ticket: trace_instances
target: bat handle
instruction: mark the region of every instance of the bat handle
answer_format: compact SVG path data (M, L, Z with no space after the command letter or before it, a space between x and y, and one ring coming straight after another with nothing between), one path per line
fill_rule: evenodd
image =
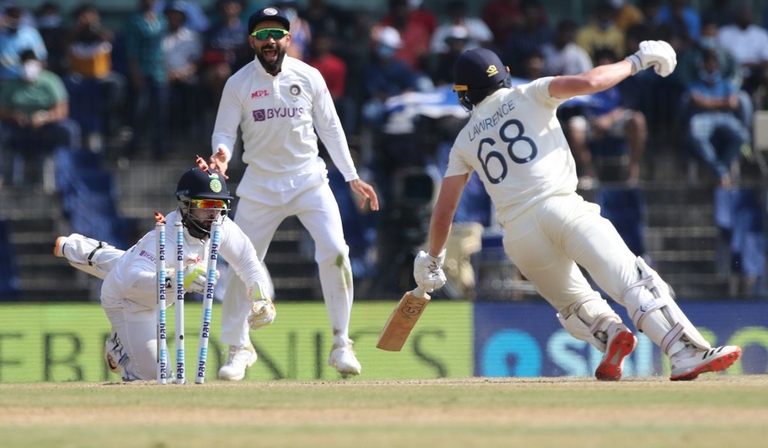
M424 298L426 295L426 291L419 286L417 286L412 292L413 296L420 298Z

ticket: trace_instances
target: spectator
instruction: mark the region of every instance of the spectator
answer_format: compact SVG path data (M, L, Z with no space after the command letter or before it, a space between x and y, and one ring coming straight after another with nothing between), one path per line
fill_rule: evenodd
M168 142L166 131L168 122L169 102L168 76L164 64L162 41L168 30L168 25L164 15L153 12L154 0L138 0L138 10L128 18L125 28L126 49L128 58L132 106L132 125L134 133L130 146L128 156L135 157L143 138L148 137L152 128L152 138L151 153L154 159L164 159L168 154ZM151 121L146 120L151 116Z
M12 180L13 184L19 186L25 181L24 170L15 168L27 168L28 162L42 160L56 148L63 147L80 150L80 130L78 124L68 118L68 97L67 92L60 78L53 72L43 69L43 63L37 57L34 50L26 49L20 55L20 78L7 81L7 86L0 91L0 114L2 147L10 151L4 159L14 161L14 172L12 177L6 165L5 177Z
M506 41L504 50L505 60L510 62L509 67L513 74L517 76L522 76L523 69L521 62L530 54L536 52L541 52L542 47L551 43L553 38L551 28L547 25L540 25L544 21L541 19L546 13L538 0L523 0L521 7L524 21L524 25L511 33Z
M416 74L406 62L397 57L396 51L404 45L396 28L384 27L374 30L374 56L370 62L363 77L365 88L365 102L363 106L363 117L367 125L375 130L379 130L383 127L386 116L385 101L390 97L410 91L417 90Z
M162 47L164 55L165 65L168 71L168 77L170 92L170 103L175 106L170 110L169 122L172 136L172 141L181 143L185 146L205 140L199 120L200 116L199 112L202 100L200 94L200 83L198 75L199 62L202 55L202 38L198 33L186 27L186 2L177 1L168 3L164 10L165 17L168 22L168 34L162 39ZM184 137L189 136L191 140Z
M122 121L120 112L125 102L126 81L124 76L112 69L113 44L115 37L112 31L102 25L99 12L93 4L83 4L74 11L75 24L65 39L68 73L63 78L71 99L70 114L81 126L88 149L98 153L103 147L105 138L113 136Z
M43 40L45 46L48 53L47 64L46 68L60 76L64 76L66 61L65 39L67 32L63 26L61 13L57 3L50 2L46 2L38 8L37 17L37 29Z
M279 9L285 13L289 20L292 39L291 45L288 49L287 55L301 60L306 60L309 55L309 50L312 39L312 32L309 23L300 15L298 3L294 0L281 0L274 4Z
M625 32L630 28L643 22L644 18L642 11L636 6L624 0L610 0L610 4L615 8L616 12L616 20L615 18L616 25L619 29Z
M466 29L466 49L489 46L493 40L493 34L490 29L484 21L476 17L469 17L467 13L467 6L465 0L451 0L446 7L446 12L448 20L437 28L433 34L430 46L430 52L434 54L447 53L449 50L447 40L449 36L456 34L456 27L460 27ZM453 76L447 73L447 76Z
M738 107L738 99L733 85L722 77L719 66L719 62L716 52L710 51L705 54L703 61L703 69L700 73L697 80L692 83L688 91L692 108L692 113L688 126L688 136L693 151L718 178L720 187L730 187L733 183L730 167L733 162L737 161L742 147L750 141L749 131L736 117L733 113Z
M754 108L749 94L740 88L742 84L741 70L733 54L721 46L718 39L719 29L716 21L705 21L702 26L700 40L679 55L677 68L674 75L686 88L698 79L699 75L704 68L704 57L709 52L713 52L717 55L720 74L723 79L731 83L734 87L739 100L739 107L735 114L749 130L751 127ZM684 109L688 104L683 104ZM685 97L684 101L689 98Z
M627 107L622 95L621 83L604 91L593 94L588 103L583 109L584 115L572 117L568 122L568 140L579 171L579 187L587 189L599 182L622 182L632 186L637 185L640 177L640 166L647 139L647 127L644 115L640 112ZM597 65L607 65L615 63L618 59L611 50L601 50L596 53Z
M726 25L720 29L719 38L721 46L733 53L741 68L744 81L742 88L751 94L758 90L760 86L764 84L765 70L768 65L768 31L754 23L754 15L751 6L744 1L736 10L736 22L732 25Z
M548 76L573 75L583 73L591 69L593 65L590 57L585 50L575 43L574 40L577 28L575 22L568 20L563 20L558 25L552 42L543 46L542 50L545 60L544 74Z
M315 35L310 46L309 58L307 63L318 70L325 80L345 132L348 135L356 131L356 112L354 102L344 94L347 80L347 67L344 61L330 52L333 39L330 35L322 33Z
M659 23L670 25L674 31L675 35L681 39L686 46L691 44L699 38L700 32L701 21L698 13L688 6L688 0L670 0L669 4L661 7L657 17Z
M396 50L396 57L407 64L414 70L422 70L426 65L426 59L429 53L429 45L433 28L426 24L424 20L424 15L415 13L409 4L409 0L389 0L389 12L382 21L381 26L394 28L399 34L402 44Z
M707 22L715 22L720 27L734 23L735 17L732 0L712 0L709 6L701 14L702 23Z
M532 50L522 58L522 69L521 76L525 79L530 80L534 80L544 76L544 72L545 62L543 53L538 50Z
M585 50L595 63L595 53L600 50L608 49L613 51L619 58L623 58L625 53L625 40L624 33L616 26L615 19L615 10L611 4L606 1L601 1L595 8L592 19L590 23L580 28L577 32L575 42Z
M482 11L481 18L489 27L493 35L494 45L500 49L504 47L510 34L524 25L522 10L520 4L522 0L490 0L485 5Z
M441 52L432 55L431 78L434 84L437 86L448 84L453 84L453 66L459 55L467 49L469 42L469 36L467 27L459 25L453 25L449 33L445 35L445 41L446 51ZM442 34L439 28L435 35Z
M438 25L437 19L433 12L423 7L423 0L407 0L406 5L405 14L407 17L408 21L419 23L423 27L425 28L431 38ZM392 11L392 3L390 0L390 12L382 19L382 24L386 26L391 26L398 28L396 25L399 19L394 15L398 15L401 13L393 14Z
M309 25L312 35L321 33L336 38L348 38L352 36L356 14L335 4L331 4L326 0L309 0L308 4L303 13L303 16Z
M204 52L201 62L203 79L211 107L217 107L226 80L234 73L247 63L253 60L254 55L248 43L247 25L239 18L244 6L240 0L217 0L216 8L220 16L219 21L212 25L204 37Z
M164 12L166 8L174 3L179 3L186 17L185 24L185 28L200 34L206 33L210 26L210 22L207 15L200 5L196 2L173 0L159 0L154 4L153 9L154 13L160 14Z
M30 49L34 51L37 61L47 61L48 53L41 35L34 27L22 24L21 19L23 12L21 8L16 6L10 6L5 9L0 25L2 29L0 29L0 83L12 79L18 79L22 71L19 56L23 50Z

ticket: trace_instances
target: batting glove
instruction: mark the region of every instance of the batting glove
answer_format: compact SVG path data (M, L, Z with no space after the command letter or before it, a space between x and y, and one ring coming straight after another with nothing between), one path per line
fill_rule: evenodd
M414 261L414 277L418 286L426 292L430 292L443 286L446 282L446 278L442 268L445 258L445 249L438 256L434 256L424 251L420 251L417 255Z
M263 293L258 283L253 283L248 290L248 295L253 302L252 308L247 319L247 321L250 327L255 330L268 325L272 323L276 316L276 311L273 302L267 297Z
M183 284L185 292L191 292L203 294L206 290L208 278L207 263L203 262L198 262L187 266L184 270L184 280ZM176 273L174 268L168 268L166 271L166 289L175 290L176 282L174 281ZM220 275L217 269L212 284L215 285Z
M632 75L633 75L652 66L657 74L663 77L669 76L675 69L677 63L675 51L666 41L642 41L639 45L639 50L625 59L632 63Z

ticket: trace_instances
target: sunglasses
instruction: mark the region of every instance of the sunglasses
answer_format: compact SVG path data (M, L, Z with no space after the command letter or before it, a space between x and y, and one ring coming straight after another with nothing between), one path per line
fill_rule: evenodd
M190 202L193 207L200 209L215 209L222 210L226 209L226 201L222 200L208 199L191 199Z
M261 41L265 41L271 36L275 40L279 40L291 34L290 32L284 29L278 28L265 28L253 32L250 34L256 38L254 39Z

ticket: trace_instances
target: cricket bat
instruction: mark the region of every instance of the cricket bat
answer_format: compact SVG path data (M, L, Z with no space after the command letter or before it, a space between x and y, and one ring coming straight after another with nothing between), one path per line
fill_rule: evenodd
M418 287L411 291L406 292L399 302L387 321L382 331L376 347L383 350L390 351L400 351L408 338L413 328L428 304L430 300L430 296L420 288Z

